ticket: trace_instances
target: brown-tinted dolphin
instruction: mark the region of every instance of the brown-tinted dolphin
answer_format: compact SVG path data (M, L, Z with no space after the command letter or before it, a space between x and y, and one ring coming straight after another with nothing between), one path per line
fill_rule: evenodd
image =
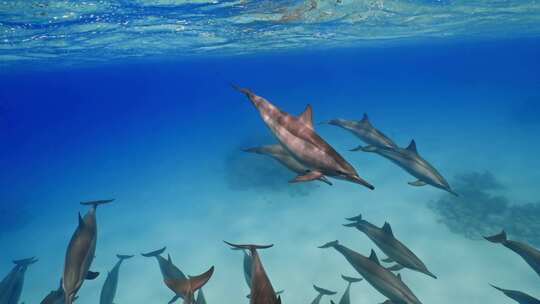
M370 239L386 254L389 259L384 260L390 262L392 261L398 264L389 270L399 270L404 267L423 273L434 278L438 278L430 272L422 261L406 246L397 239L395 237L389 223L385 222L385 224L380 228L363 219L361 215L346 219L355 222L353 223L343 224L347 227L354 227L365 234Z
M373 126L370 122L368 116L364 112L363 118L359 121L343 119L338 118L329 120L322 122L323 123L337 126L347 130L351 132L363 141L368 145L380 147L391 148L398 148L394 141ZM354 151L361 150L363 146L359 146L351 150Z
M243 245L233 244L225 241L226 244L236 249L244 249L249 250L252 259L251 266L251 281L250 304L281 304L281 299L279 295L278 297L268 277L258 254L257 249L264 249L272 247L274 245Z
M155 257L158 262L162 276L164 281L170 279L175 279L184 280L188 278L185 275L178 267L174 265L169 254L167 260L160 255L166 250L166 246L162 248L148 253L141 254L142 256L147 257ZM174 302L180 298L184 298L184 294L175 294L172 299L168 302L169 304Z
M248 250L242 249L240 250L243 251L244 258L243 256L243 268L244 276L246 283L250 289L251 291L251 280L252 262L253 260ZM276 295L280 295L285 291L281 290L276 292ZM248 294L246 298L250 298L250 294ZM234 248L232 249L236 249L238 248Z
M18 304L21 296L24 284L25 278L25 274L29 265L30 265L38 261L34 257L30 258L12 261L15 265L5 278L0 282L0 304Z
M509 240L508 241L506 233L504 230L498 234L493 236L485 237L485 239L491 242L495 243L499 243L521 256L530 267L540 276L540 251L527 244L521 242Z
M101 291L100 298L100 304L114 304L114 300L116 293L118 285L119 272L121 264L125 260L133 257L133 255L117 255L118 260L119 259L112 269L108 274L104 284Z
M360 278L355 278L342 275L341 277L347 282L347 286L339 302L339 304L350 304L350 288L352 283L359 282L363 280Z
M166 285L174 292L177 294L182 294L184 299L183 304L193 304L194 298L194 293L206 284L210 279L213 274L214 270L214 265L209 270L202 274L197 276L189 276L189 278L181 279L174 279L172 278L164 280Z
M318 293L314 300L310 303L313 304L319 304L324 296L328 296L335 295L337 292L332 291L313 285L313 287L317 292Z
M64 271L62 281L65 299L65 304L72 304L77 292L81 287L85 279L95 279L100 273L89 271L95 254L97 235L96 212L97 206L114 201L112 200L104 200L85 202L80 203L83 205L90 205L91 207L84 217L79 214L79 221L78 226L73 235L67 248L65 259Z
M413 139L405 149L401 148L390 148L371 146L362 147L361 150L367 152L372 152L380 155L388 159L402 168L417 179L417 181L409 182L410 185L415 186L423 186L428 184L435 187L446 191L457 196L458 194L452 190L449 184L445 179L432 165L419 155L417 150L415 141Z
M369 258L362 255L342 245L336 240L319 247L320 248L333 248L342 254L358 273L364 277L374 288L394 303L413 304L422 304L419 300L402 280L400 275L395 275L389 270L381 266L376 254L373 249Z
M292 171L299 175L308 173L309 169L293 157L283 146L279 144L273 145L268 145L256 147L251 148L243 149L243 151L253 153L268 155L275 159L282 164L287 168ZM322 176L316 180L318 180L332 186L332 183L324 176Z
M52 291L39 303L42 304L64 304L64 298L65 300L64 292L62 286L62 280L60 280L60 284L58 288L58 289Z
M540 300L537 299L523 292L519 291L504 289L490 284L492 287L502 292L508 297L512 299L521 304L540 304Z
M309 104L303 113L297 117L284 112L262 97L258 96L248 89L234 86L235 88L246 95L252 103L258 110L263 120L282 146L297 160L310 170L308 173L298 175L292 182L299 182L317 180L323 176L327 176L345 180L365 186L371 189L375 189L372 185L360 177L354 168L335 150L315 132L312 122L312 109Z

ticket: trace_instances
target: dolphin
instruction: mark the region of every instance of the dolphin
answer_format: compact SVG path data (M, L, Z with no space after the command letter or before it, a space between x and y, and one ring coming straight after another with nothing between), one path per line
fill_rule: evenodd
M142 256L147 257L155 257L158 262L162 276L164 281L168 279L173 279L186 280L187 278L183 272L174 265L169 254L167 260L160 255L166 250L166 246L162 248L148 253L141 254ZM184 298L183 294L177 294L167 303L171 304L180 298Z
M313 285L314 289L319 293L311 303L312 304L319 304L324 295L325 296L335 295L337 292L332 291Z
M512 299L521 304L540 304L540 300L537 299L523 292L513 290L509 290L498 287L490 284L492 287L502 292L507 296Z
M339 304L350 304L350 288L352 283L359 282L363 280L360 278L355 278L342 275L341 277L347 282L347 286L345 291L339 302Z
M62 286L62 280L60 280L60 284L58 289L52 291L39 303L42 304L64 304L64 297L65 299L64 292ZM75 297L76 301L77 297Z
M310 170L297 160L283 148L283 146L279 144L273 145L268 145L250 148L244 149L242 150L245 152L255 153L259 154L268 155L275 159L286 167L290 170L298 174L306 174ZM332 183L324 176L322 176L316 179L327 184L332 186Z
M250 297L250 304L281 304L281 298L276 293L268 277L258 254L257 249L264 249L272 247L274 245L239 245L223 241L234 249L244 249L249 250L252 259L251 266L251 283L249 284L251 288Z
M336 240L321 246L318 248L333 248L342 254L358 273L362 275L373 287L392 302L403 304L421 304L420 300L419 300L402 280L400 275L395 275L389 270L381 266L376 254L372 249L371 254L369 258L362 255L342 245Z
M103 200L84 202L80 203L83 205L88 205L92 206L88 212L82 218L79 212L79 221L78 226L73 235L67 248L65 259L64 271L62 281L65 299L65 304L72 304L77 292L81 287L85 279L94 280L100 273L89 271L95 254L97 235L96 210L99 205L110 203L114 200L112 199L108 200Z
M247 250L243 249L242 250L244 254L243 263L244 276L246 283L250 289L251 291L251 277L252 261L253 261L251 256ZM282 294L285 290L281 290L276 292L276 296ZM249 299L250 295L245 296ZM236 247L232 249L236 250Z
M15 265L5 278L0 282L0 303L5 304L18 304L21 296L25 278L25 274L29 266L34 263L38 261L35 257L25 259L17 260L12 261Z
M100 304L114 304L113 300L116 294L117 289L120 266L124 260L134 257L133 255L117 255L118 260L111 271L108 274L104 284L101 291L100 298Z
M183 294L183 304L193 304L194 300L194 293L205 285L210 279L213 274L214 270L214 265L209 270L204 273L197 276L189 276L189 278L169 278L164 280L166 285L176 294Z
M502 232L494 236L484 237L487 240L494 243L499 243L521 256L530 267L540 276L540 251L527 244L521 242L509 240L507 238L506 232L503 230Z
M401 148L389 148L373 146L373 145L362 147L361 150L365 152L372 152L380 155L390 160L418 179L417 181L409 182L409 185L416 186L423 186L428 184L435 187L446 191L458 197L458 194L452 190L449 184L441 174L428 162L420 156L417 150L415 141L411 140L410 144L405 149Z
M333 119L322 122L324 124L328 124L337 126L350 131L351 132L367 144L373 146L393 149L398 147L396 143L391 139L383 133L374 127L369 120L368 115L364 112L363 118L359 121L350 120L337 118L338 119ZM359 146L351 150L354 151L361 150L363 146Z
M392 231L391 225L387 222L380 228L362 219L361 215L346 219L354 222L343 225L347 227L354 227L368 236L388 257L389 258L382 261L395 262L398 264L388 269L390 270L399 270L403 268L408 268L425 274L436 279L437 277L429 271L423 262L408 248L397 239L395 237Z
M308 105L302 114L297 117L291 115L281 110L271 103L262 97L258 96L248 89L232 86L236 89L247 96L251 102L258 110L263 120L280 143L292 156L306 167L309 168L309 172L300 174L290 182L302 182L316 180L324 176L345 180L362 185L372 190L375 187L360 177L355 169L346 160L315 132L312 122L312 107Z
M207 304L202 288L200 289L199 289L195 303L196 304Z

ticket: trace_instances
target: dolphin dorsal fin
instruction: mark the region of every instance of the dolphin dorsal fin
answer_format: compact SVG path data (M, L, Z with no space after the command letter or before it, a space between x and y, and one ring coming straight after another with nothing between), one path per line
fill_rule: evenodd
M402 280L401 275L399 272L397 275L397 277L401 282Z
M310 104L308 104L303 112L299 115L299 119L306 124L313 128L312 119L312 108Z
M379 259L378 258L374 250L372 248L371 253L369 257L370 260L378 265L380 265Z
M79 211L78 216L78 223L79 227L84 227L85 225L85 223Z
M393 232L391 227L389 223L387 222L385 222L382 228L383 231L387 234L393 237Z
M168 255L168 262L172 264L172 259L169 253Z
M369 123L369 118L367 114L368 113L364 113L362 118L360 122L363 123Z
M409 152L414 152L415 154L419 154L418 153L415 141L413 138L410 143L407 147L406 150L411 151Z

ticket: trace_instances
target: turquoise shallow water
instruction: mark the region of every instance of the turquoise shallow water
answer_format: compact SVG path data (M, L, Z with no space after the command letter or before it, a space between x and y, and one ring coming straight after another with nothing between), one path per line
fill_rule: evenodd
M334 239L367 256L373 247L381 258L385 255L362 233L342 226L344 218L360 214L378 227L388 220L396 236L419 256L438 279L407 270L401 271L403 280L423 303L510 303L510 299L487 284L520 290L540 298L537 274L515 254L480 237L506 229L510 237L540 248L540 207L538 197L540 111L537 2L382 1L346 2L340 3L319 1L314 9L309 2L282 1L208 2L193 3L120 1L116 2L1 2L1 25L4 29L0 78L0 276L7 274L14 259L36 256L40 260L28 268L20 302L39 303L61 278L67 244L77 224L77 213L88 210L79 201L115 197L114 203L97 208L98 242L92 269L102 273L96 280L84 282L76 304L97 303L107 272L115 265L117 253L137 255L122 265L116 303L166 303L174 295L164 284L156 262L139 254L166 246L175 264L188 275L200 274L214 264L217 271L204 289L207 303L242 303L249 292L242 273L242 253L230 250L222 241L276 244L273 248L259 251L274 288L285 290L282 303L310 303L316 295L312 284L340 292L332 298L336 303L347 285L339 275L358 276L352 267L333 250L316 247ZM248 87L289 113L300 114L308 103L312 105L315 130L377 188L373 190L335 179L333 187L320 183L289 184L294 175L269 158L242 152L241 148L276 143L247 98L229 87L230 82ZM347 151L362 142L344 130L317 122L336 117L359 119L367 112L373 124L403 147L415 138L419 153L434 165L461 196L457 199L436 188L408 186L415 179L387 160L371 153ZM365 281L352 285L351 298L354 303L381 303L386 299ZM168 27L183 25L179 32Z

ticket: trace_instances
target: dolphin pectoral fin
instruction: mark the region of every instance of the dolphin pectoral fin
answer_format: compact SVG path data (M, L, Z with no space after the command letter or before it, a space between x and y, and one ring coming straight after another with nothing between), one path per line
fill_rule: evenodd
M99 274L99 272L96 272L88 271L86 277L87 280L93 280L97 278Z
M349 151L354 152L361 151L364 147L361 145L358 146L354 148L349 150Z
M323 173L319 171L309 171L304 175L300 175L296 176L293 180L289 181L292 183L299 182L306 182L316 180L322 177L323 177Z
M403 269L404 267L402 265L396 264L395 265L385 268L390 271L399 271Z
M377 147L372 145L362 146L361 145L349 151L356 151L371 152L375 152L377 151Z
M318 180L327 184L331 186L334 184L328 180L325 176L322 176L322 177L318 179Z
M394 260L390 258L386 258L381 260L386 263L390 263L394 262Z
M408 184L412 186L416 186L418 187L427 185L427 183L420 180L419 180L412 182L408 182Z
M176 295L167 303L170 304L171 304L175 302L180 298L178 297L180 296Z

